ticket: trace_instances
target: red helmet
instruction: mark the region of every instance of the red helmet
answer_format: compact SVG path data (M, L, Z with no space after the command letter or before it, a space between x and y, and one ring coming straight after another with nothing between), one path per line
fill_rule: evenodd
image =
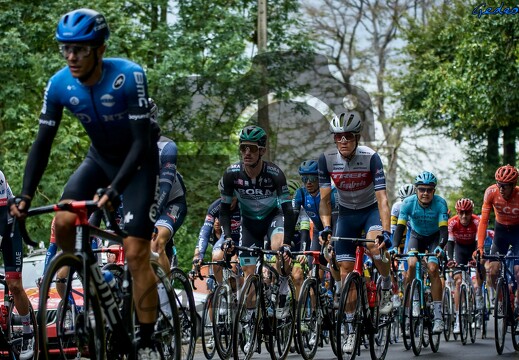
M461 198L463 199L459 199L456 203L455 208L457 212L464 211L472 211L474 207L474 205L473 201L467 198Z
M515 183L519 177L519 173L515 167L508 164L509 165L502 166L497 169L495 174L495 178L497 182L506 183Z

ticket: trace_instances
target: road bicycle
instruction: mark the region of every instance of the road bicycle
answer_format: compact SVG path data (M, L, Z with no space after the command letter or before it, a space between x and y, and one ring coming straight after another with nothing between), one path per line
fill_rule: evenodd
M234 360L251 359L255 351L261 352L261 342L264 341L269 352L272 360L283 359L288 355L295 328L295 320L296 298L295 289L290 274L283 275L285 269L281 260L281 274L269 263L264 260L265 255L283 256L284 248L280 251L268 250L252 247L233 246L237 250L250 253L257 257L255 272L246 279L239 296L237 310L235 316L232 340ZM282 305L282 297L285 299Z
M8 359L15 360L19 359L20 354L23 342L23 333L21 319L14 305L14 299L12 294L10 291L5 278L5 274L0 274L0 285L3 289L3 302L0 306L0 351L1 357L7 356ZM39 347L38 330L35 313L30 302L29 305L29 312L30 324L34 339L33 349L34 353L32 359L37 359L38 355Z
M332 237L332 241L349 241L354 243L356 247L356 252L354 270L347 275L341 290L336 326L337 346L337 355L339 360L347 359L352 360L360 353L360 343L366 334L369 339L369 346L372 359L383 360L386 356L389 344L393 314L383 315L379 314L379 307L381 296L381 291L373 278L367 279L364 273L364 255L366 251L365 244L370 243L375 243L377 240L352 238ZM388 261L384 253L380 259Z
M476 319L477 314L475 296L475 291L471 279L470 272L475 266L460 264L447 264L450 268L459 270L461 273L461 282L459 290L458 305L459 326L461 343L465 346L470 335L470 339L472 343L475 343L477 334Z
M417 357L420 353L423 347L430 346L432 351L437 352L439 348L441 334L433 334L432 330L433 326L433 304L431 291L427 272L423 268L422 261L429 256L437 256L432 254L426 253L410 252L407 254L398 254L394 257L403 258L416 257L418 261L416 262L415 271L415 275L408 272L408 276L412 277L412 281L407 285L404 295L404 305L405 307L402 319L402 325L404 342L410 341L413 352Z
M507 261L519 260L519 256L503 255L498 254L488 255L483 254L482 259L501 262L500 271L496 284L494 307L494 318L495 342L497 352L500 356L503 352L506 335L509 326L514 349L519 352L519 320L514 312L515 292L517 289L517 283L514 274L507 265Z
M309 275L304 281L301 287L299 298L297 304L296 317L297 321L296 326L296 338L299 352L305 360L310 360L314 358L322 339L323 330L327 331L328 336L333 352L337 353L335 334L335 312L334 308L335 288L333 282L328 284L328 288L324 286L323 282L320 276L320 271L330 272L331 270L320 264L320 259L321 251L300 251L291 253L294 257L299 255L312 256L312 267Z
M476 265L477 271L479 275L483 280L481 285L482 305L480 309L477 308L476 317L476 325L481 331L481 338L486 340L487 336L487 323L489 319L490 310L490 306L489 287L483 274L486 271L485 267L481 263L481 255L478 253L476 257Z
M442 301L442 318L444 322L444 330L443 332L445 341L450 341L451 333L456 341L459 334L453 334L453 329L455 320L454 299L454 291L453 293L454 281L452 276L453 270L451 269L446 269L444 266L443 273L445 281L445 285L443 290Z
M76 228L75 249L74 253L61 253L52 260L44 276L40 290L40 300L37 318L40 331L41 354L45 360L50 356L48 324L54 324L57 318L63 319L63 323L57 324L57 337L70 337L68 330L72 330L77 342L78 349L85 349L90 359L105 359L108 351L113 358L125 358L134 359L136 355L138 325L136 321L135 305L131 293L131 281L126 281L128 295L123 301L121 310L112 289L106 281L91 248L90 241L92 236L121 244L125 233L117 227L113 214L103 211L114 233L100 229L88 223L88 213L98 209L97 201L71 201L73 202L56 204L34 208L28 211L27 217L59 211L69 211L77 215ZM178 314L170 282L163 270L157 262L149 261L159 283L166 288L167 304L157 304L158 317L155 326L153 337L159 347L161 358L180 360L180 338ZM79 289L80 295L73 296L77 305L82 306L82 312L76 317L74 329L66 329L66 312L69 307L68 300L73 288ZM54 290L56 280L64 282L63 305L58 316L52 308L52 300L48 294ZM34 243L30 238L25 227L25 221L19 221L22 236L27 243ZM56 274L65 266L69 270L65 280L56 279ZM156 291L157 284L150 284L150 291Z

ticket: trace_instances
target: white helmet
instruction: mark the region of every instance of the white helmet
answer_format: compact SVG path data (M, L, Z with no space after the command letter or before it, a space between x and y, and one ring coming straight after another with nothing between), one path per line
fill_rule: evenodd
M404 184L406 185L402 185L398 191L398 194L401 200L403 200L408 197L414 194L415 193L415 189L413 184Z
M355 111L350 111L348 112L342 113L338 115L334 116L330 123L330 131L333 133L338 133L349 132L357 134L361 132L362 126L362 120L359 112Z

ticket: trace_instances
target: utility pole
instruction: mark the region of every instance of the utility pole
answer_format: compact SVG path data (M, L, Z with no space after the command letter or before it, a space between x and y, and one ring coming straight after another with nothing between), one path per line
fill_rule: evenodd
M271 137L269 120L268 99L268 89L267 80L268 76L266 64L262 62L259 65L258 71L261 78L259 93L265 96L260 96L258 100L258 124L268 133L268 139L266 152L263 158L266 160L270 160L270 149L269 145ZM258 54L260 55L267 51L267 0L258 0L258 18L257 29L258 41Z

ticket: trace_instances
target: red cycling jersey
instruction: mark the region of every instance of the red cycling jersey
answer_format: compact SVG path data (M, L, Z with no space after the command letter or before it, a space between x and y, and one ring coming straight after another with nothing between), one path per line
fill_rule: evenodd
M490 186L486 189L483 201L481 217L480 223L478 229L478 249L483 249L490 212L493 208L495 214L496 222L503 225L519 225L519 187L516 186L513 191L511 198L506 200L502 197L496 184Z
M478 226L480 221L478 216L473 213L471 219L467 226L462 225L458 215L451 217L448 221L448 228L449 240L455 241L457 244L464 245L470 245L476 243L476 237L478 230Z

